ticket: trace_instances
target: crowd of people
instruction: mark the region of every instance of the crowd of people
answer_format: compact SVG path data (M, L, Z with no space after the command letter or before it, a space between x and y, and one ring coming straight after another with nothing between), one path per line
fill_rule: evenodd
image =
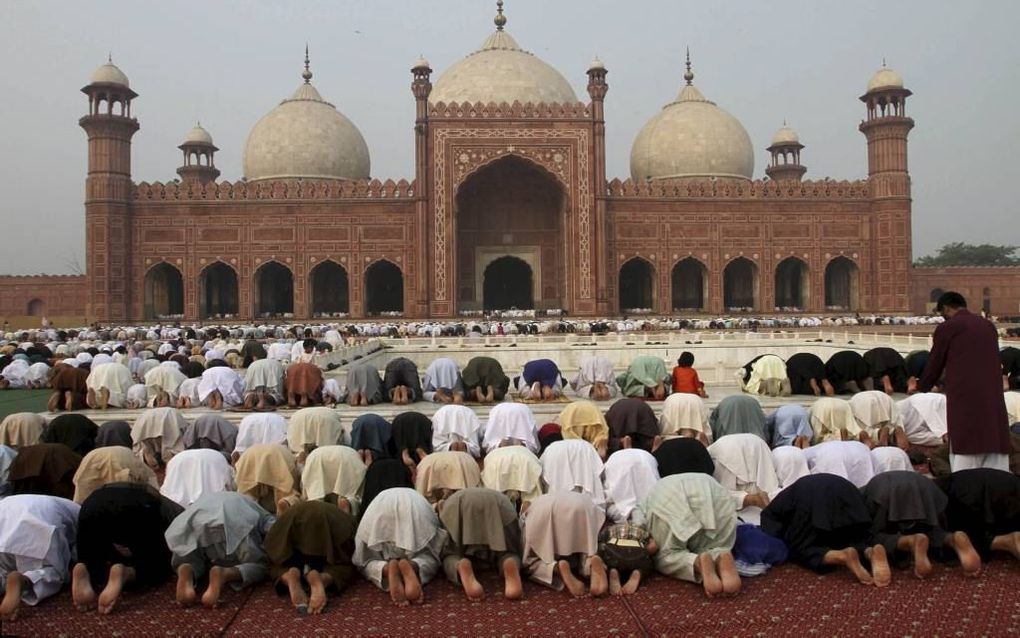
M669 367L658 357L638 356L619 375L606 357L587 355L569 381L551 359L534 359L512 379L494 357L475 357L462 368L450 358L436 357L421 374L409 358L391 358L382 372L370 363L352 363L342 388L315 363L321 351L344 343L340 330L260 337L217 333L200 345L197 332L100 335L10 344L2 374L12 388L31 375L7 375L8 367L46 365L55 417L19 412L0 421L0 571L6 585L0 615L6 621L70 584L74 607L110 614L126 589L151 586L175 577L177 603L216 607L226 586L240 589L268 579L302 613L318 614L359 575L381 589L398 605L419 604L439 571L475 601L487 594L475 571L488 567L500 573L504 598L522 598L525 579L578 596L632 595L653 572L700 585L708 597L737 595L744 579L761 575L787 559L819 572L842 568L861 584L885 587L899 566L924 579L941 559L973 577L996 555L1020 557L1020 393L1005 390L1020 381L1020 352L998 351L995 328L950 296L930 352L903 356L891 349L837 352L826 361L803 352L784 360L765 353L738 371L743 393L725 397L711 410L691 352ZM409 409L389 420L364 408L350 423L327 404L340 400L353 405L437 403L433 416ZM98 425L78 408L146 407L133 423L111 420ZM792 402L766 414L755 395L816 396L808 408ZM564 404L555 421L539 425L531 404ZM225 417L225 408L245 412L238 425ZM470 404L492 405L484 422ZM287 419L276 407L298 408ZM212 410L181 411L200 404Z

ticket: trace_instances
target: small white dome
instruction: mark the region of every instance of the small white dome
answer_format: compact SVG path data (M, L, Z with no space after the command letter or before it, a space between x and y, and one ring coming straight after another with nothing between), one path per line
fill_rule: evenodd
M430 65L428 61L423 55L420 54L411 70L426 69L430 68Z
M243 162L244 174L248 180L291 178L319 178L356 180L369 178L370 172L370 159L368 147L359 129L329 102L324 101L316 89L306 81L294 93L257 122L250 132L245 146ZM306 78L312 75L306 70Z
M531 53L521 49L513 38L503 30L498 30L486 39L481 48L446 70L436 82L428 100L433 103L514 103L549 103L572 104L579 101L567 80L554 68Z
M130 87L127 76L115 65L110 61L106 62L95 70L90 77L90 84L96 84L100 83L121 85L125 87Z
M867 92L882 89L895 88L904 89L904 81L902 76L893 69L883 66L872 76L867 85Z
M788 144L799 144L799 138L796 132L787 126L785 125L776 131L772 139L771 144L773 146Z
M684 177L730 177L752 179L754 164L754 152L750 138L742 125L736 118L707 99L692 84L683 87L675 101L667 105L641 129L632 147L631 158L631 176L636 180ZM689 71L685 76L689 81L694 77Z
M190 129L185 135L184 142L186 144L192 143L199 144L213 145L213 140L210 134L200 124L196 124L196 126Z
M592 61L589 67L589 70L605 70L605 66L602 60L597 57L595 57Z

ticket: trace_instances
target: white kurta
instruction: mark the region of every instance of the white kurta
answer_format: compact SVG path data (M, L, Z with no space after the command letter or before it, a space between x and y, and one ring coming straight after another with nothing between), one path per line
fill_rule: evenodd
M668 396L663 403L660 421L660 430L663 436L668 437L678 436L681 430L690 430L703 433L711 442L712 434L709 422L709 412L703 399L698 395L687 393L673 393Z
M32 584L21 593L24 604L34 605L43 599L58 593L64 583L70 580L69 565L77 559L75 549L79 504L59 497L27 494L7 497L0 501L0 576L5 582L8 574L16 570Z
M504 493L511 492L520 492L521 503L529 503L542 494L542 466L537 456L523 446L515 445L495 449L486 455L481 478L484 486Z
M659 479L657 460L647 451L636 448L620 449L613 453L604 464L605 490L608 501L607 514L616 523L626 523L631 513L648 495Z
M144 377L148 405L153 405L160 392L166 392L174 403L178 399L180 386L188 379L180 370L176 363L173 367L160 365L148 371Z
M811 473L816 474L826 473L836 475L846 479L859 488L864 487L874 475L874 470L872 457L868 448L865 444L855 441L829 441L810 447L804 451Z
M205 403L213 391L220 391L225 406L235 406L243 403L244 387L243 379L232 369L222 366L204 370L198 388L198 395L201 402Z
M481 424L474 410L464 405L449 404L445 405L435 412L432 418L433 426L433 450L439 452L449 450L452 443L460 441L465 444L469 453L477 459L480 455Z
M580 398L591 398L591 392L596 382L604 383L609 390L612 398L616 397L619 392L614 369L611 360L604 356L598 355L584 357L580 362L578 372L570 382L571 387Z
M134 384L134 380L127 366L111 362L92 368L86 382L87 387L96 393L97 402L100 390L105 389L109 391L109 405L116 407L124 407L127 399L127 393L130 387Z
M249 448L255 445L268 443L270 444L287 445L288 430L287 421L283 416L275 413L253 413L245 416L240 422L234 452L242 454Z
M503 402L494 406L490 412L484 431L482 446L487 453L492 451L500 446L504 439L515 439L521 442L530 452L536 452L540 449L537 437L537 425L532 411L526 404Z
M856 393L849 401L852 411L860 429L866 432L873 438L877 437L881 428L886 427L893 428L901 426L899 414L896 404L889 395L882 391L873 390Z
M165 479L160 489L162 495L186 508L205 494L235 490L234 472L224 456L218 451L210 449L193 449L179 452L167 463Z
M546 492L561 491L579 491L589 496L598 507L605 509L606 503L603 481L604 465L593 445L582 439L569 439L551 443L539 459L542 465L542 476L547 488Z

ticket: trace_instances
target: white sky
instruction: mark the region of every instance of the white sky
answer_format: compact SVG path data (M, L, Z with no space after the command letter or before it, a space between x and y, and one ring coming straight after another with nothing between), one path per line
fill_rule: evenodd
M906 110L916 121L909 148L914 197L914 254L919 257L950 241L1020 245L1016 155L1020 138L1020 51L1015 30L1020 18L1020 2L1004 0L978 2L859 0L852 2L797 0L698 2L675 0L506 0L507 29L521 45L558 69L585 101L586 68L596 53L609 69L606 109L608 177L628 177L630 145L643 123L674 97L682 83L684 46L690 45L698 89L743 122L756 148L755 178L764 175L769 139L785 118L800 135L808 178L860 179L867 174L865 138L855 128L865 113L858 97L884 56L914 93ZM182 159L177 145L197 119L211 132L218 147L217 165L229 181L241 176L241 152L250 127L299 85L304 45L309 42L316 88L361 128L370 148L374 178L412 177L414 106L408 68L423 53L438 75L478 46L492 30L493 0L179 1L174 2L5 0L0 5L0 114L0 182L3 229L0 274L67 273L73 263L84 264L85 133L76 124L88 105L79 90L110 52L139 95L132 107L142 126L133 142L134 180L171 181Z

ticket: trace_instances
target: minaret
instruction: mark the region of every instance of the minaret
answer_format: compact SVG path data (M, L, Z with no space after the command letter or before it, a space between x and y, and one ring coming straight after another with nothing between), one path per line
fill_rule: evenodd
M910 309L910 281L912 265L911 188L907 157L907 137L915 122L905 114L905 101L912 93L904 87L902 75L885 66L883 60L883 65L868 82L866 93L859 98L867 106L867 119L861 122L859 129L867 137L868 157L868 177L871 199L871 237L884 247L884 255L877 250L871 260L872 265L870 299L861 299L865 306L881 312L904 312Z
M606 252L608 225L605 197L606 189L606 166L605 161L606 153L605 134L604 101L609 88L606 79L608 72L604 63L596 56L587 70L588 82L587 88L591 101L591 112L593 132L592 139L592 183L597 185L595 192L596 219L594 240L597 280L596 299L596 312L608 314L610 301L606 283L610 278L608 277L609 261Z
M783 126L774 134L770 145L767 149L771 154L771 163L765 169L766 174L775 181L800 181L806 171L806 167L801 164L800 152L805 146L800 143L796 132L789 128L784 120Z
M428 61L420 54L410 71L413 77L411 89L415 99L415 188L417 228L422 229L428 228L429 188L429 126L428 99L432 90L431 76L432 70ZM426 237L419 237L416 243L418 247L415 257L417 284L414 312L422 316L429 315L430 283L430 270L427 265L429 251Z
M103 322L128 320L131 306L131 249L132 243L130 214L131 180L131 139L139 127L138 121L131 116L131 101L138 95L130 89L127 76L109 60L92 74L89 84L81 90L89 97L89 113L78 121L88 135L88 167L85 202L86 214L86 274L89 300L86 312L89 319Z
M219 150L213 143L212 137L198 122L195 127L188 131L183 142L178 148L183 152L184 162L177 170L184 183L197 183L203 185L214 182L220 174L214 163L214 153Z

